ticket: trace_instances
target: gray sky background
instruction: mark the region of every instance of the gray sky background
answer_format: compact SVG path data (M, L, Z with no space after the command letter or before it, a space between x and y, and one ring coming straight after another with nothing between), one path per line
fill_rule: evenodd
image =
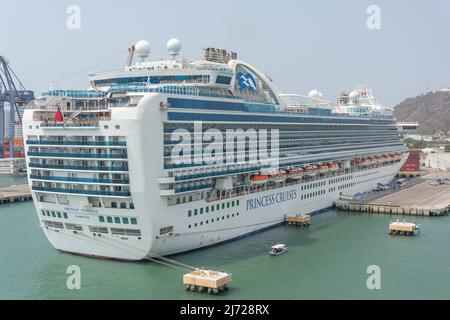
M450 85L450 0L396 0L382 1L348 0L268 1L264 0L192 1L172 1L40 0L0 0L0 54L5 55L26 87L40 93L54 81L54 88L83 88L88 84L87 75L92 72L122 68L127 47L141 39L147 39L152 45L151 57L159 58L167 55L165 44L170 37L177 37L182 41L186 58L198 58L202 47L213 46L237 51L240 58L258 67L271 76L282 92L306 94L311 89L321 90L327 99L334 100L338 91L349 89L357 84L367 84L373 88L377 100L388 105L395 105L405 98L425 92L428 84L431 90ZM81 7L81 30L70 30L66 28L67 8L71 3ZM381 30L370 31L367 27L367 7L373 4L381 7Z

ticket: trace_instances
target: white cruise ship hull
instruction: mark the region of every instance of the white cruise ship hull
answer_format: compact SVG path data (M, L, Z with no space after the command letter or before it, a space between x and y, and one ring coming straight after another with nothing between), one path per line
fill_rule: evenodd
M340 194L351 195L373 189L380 183L388 183L393 179L406 159L404 153L401 161L380 167L267 190L213 202L208 202L204 199L176 205L169 206L157 181L164 176L162 157L156 156L163 153L163 131L164 113L155 113L154 109L162 98L158 95L147 95L136 108L113 108L111 120L100 124L98 128L81 130L40 128L32 119L32 112L26 111L24 117L26 137L50 135L54 136L77 135L108 136L112 135L125 137L127 142L130 188L134 209L92 207L88 205L88 196L65 194L69 204L50 203L39 201L37 192L33 192L34 202L45 234L54 247L63 251L98 257L104 257L128 260L139 260L156 255L170 255L221 243L283 223L285 216L298 213L311 214L333 206L333 202L339 198ZM98 216L129 216L137 216L140 233L139 237L122 234L104 234L90 231L89 227L100 227L105 225L98 221ZM68 213L69 220L61 222L83 226L82 230L75 230L64 228L54 228L43 223L42 213L46 210ZM161 235L160 229L166 226L174 227L171 233ZM220 209L200 214L200 208L212 207ZM32 159L27 154L27 164ZM113 222L109 227L116 227ZM340 181L331 183L332 179ZM198 213L194 215L196 208ZM192 215L188 216L190 210Z

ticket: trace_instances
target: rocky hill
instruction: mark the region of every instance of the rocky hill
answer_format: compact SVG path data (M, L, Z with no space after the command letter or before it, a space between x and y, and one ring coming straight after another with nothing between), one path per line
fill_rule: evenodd
M419 123L419 133L424 134L434 134L440 131L446 132L450 130L450 92L444 91L438 91L436 92L431 92L412 98L408 98L395 107L394 114L398 121L413 121Z

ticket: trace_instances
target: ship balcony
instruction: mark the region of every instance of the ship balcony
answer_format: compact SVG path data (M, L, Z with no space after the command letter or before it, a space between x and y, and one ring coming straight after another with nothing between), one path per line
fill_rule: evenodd
M68 122L62 122L64 123L51 121L52 122L44 122L40 124L40 127L46 129L84 129L82 128L88 129L92 129L99 128L99 123L94 121L86 121L74 123Z
M161 189L160 191L160 195L163 196L171 196L175 195L188 193L198 191L203 191L208 190L212 188L212 183L201 183L203 184L198 184L186 186L177 186L174 188L175 187L171 186L170 185L168 189Z
M158 179L158 183L161 184L168 184L173 183L175 182L175 178L173 177L161 177L159 178Z
M108 191L92 190L76 189L58 188L50 187L36 186L32 186L32 190L35 191L42 191L54 193L79 194L77 195L97 195L102 196L123 197L131 197L131 193L128 191Z
M127 159L127 155L125 154L100 154L90 153L92 154L85 153L87 154L81 153L64 153L42 152L31 152L31 151L26 154L30 157L50 157L55 158L53 157L60 158L76 158L97 159Z
M59 165L47 164L33 163L29 163L29 167L32 168L52 169L67 170L93 171L122 172L127 172L128 170L128 166L88 166L66 165Z
M129 185L130 182L129 179L109 179L87 178L64 177L49 176L31 174L30 179L46 181L70 182L72 182L93 183L106 184Z
M37 141L39 140L26 140L26 144L33 145L37 145L60 146L120 146L126 146L126 141L61 141L49 140L47 141L43 140Z
M213 185L209 183L210 184L203 184L195 186L180 187L175 189L175 192L176 194L185 193L196 191L201 191L211 189Z

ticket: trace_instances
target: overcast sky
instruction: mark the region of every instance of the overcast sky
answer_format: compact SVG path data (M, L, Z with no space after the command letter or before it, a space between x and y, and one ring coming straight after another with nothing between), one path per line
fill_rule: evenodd
M40 93L48 88L53 80L55 88L83 88L88 84L87 77L91 72L123 68L127 48L142 38L151 42L153 59L168 55L164 46L169 38L176 37L183 42L185 58L198 58L202 47L212 46L235 50L240 58L258 67L271 76L282 92L306 94L310 89L319 89L328 100L334 100L338 91L351 89L353 85L366 84L372 87L378 101L393 106L405 98L423 93L429 88L433 90L450 85L450 1L446 0L392 0L386 1L344 0L272 1L258 0L196 1L172 1L42 0L0 0L0 54L5 56L26 87ZM81 11L81 29L67 29L67 6L78 5ZM366 11L370 5L377 5L381 11L381 30L371 30L366 26L369 15Z

